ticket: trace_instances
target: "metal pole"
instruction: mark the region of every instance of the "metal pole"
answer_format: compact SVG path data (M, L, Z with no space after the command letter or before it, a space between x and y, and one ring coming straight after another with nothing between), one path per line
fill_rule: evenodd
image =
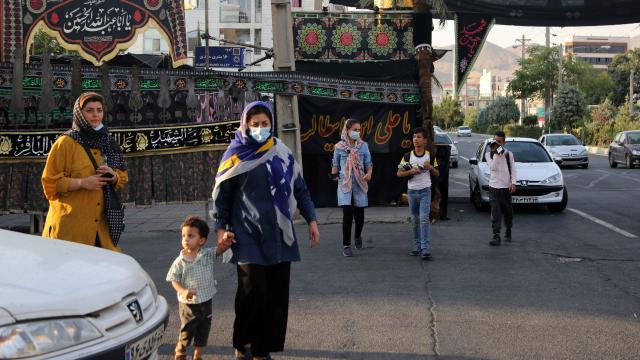
M516 39L516 42L520 42L521 50L521 67L524 62L526 54L526 43L527 41L531 41L531 39L526 39L524 34L523 34L521 39ZM519 125L522 125L525 114L526 100L523 95L520 103L520 114ZM513 46L516 47L516 45Z
M633 96L634 98L634 70L633 65L630 70L630 74L629 93L629 109L630 113L633 113L634 105Z
M545 94L544 98L545 122L545 126L548 126L550 133L550 121L549 112L551 105L551 78L549 77L546 82ZM550 49L550 27L546 27L546 47Z
M205 0L205 59L205 69L208 73L210 61L209 54L209 0ZM205 98L206 118L206 122L210 122L210 103L209 94L208 90L205 90Z

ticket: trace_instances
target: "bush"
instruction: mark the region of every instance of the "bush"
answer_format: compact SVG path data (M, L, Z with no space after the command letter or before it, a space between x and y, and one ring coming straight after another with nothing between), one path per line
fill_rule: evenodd
M536 115L531 115L524 117L522 122L524 126L531 126L529 127L537 126L538 122L538 119Z
M504 127L504 131L507 137L522 137L538 139L542 133L542 129L537 127L525 126L514 124L509 124Z
M487 134L492 135L496 132L500 130L503 130L501 125L495 124L489 124L485 129L484 133Z

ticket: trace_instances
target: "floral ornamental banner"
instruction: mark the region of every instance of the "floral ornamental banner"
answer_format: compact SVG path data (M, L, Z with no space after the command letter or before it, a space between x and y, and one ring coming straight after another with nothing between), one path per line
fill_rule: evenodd
M225 123L212 123L208 124L130 129L114 129L109 131L125 154L170 150L177 152L200 146L213 145L225 145L229 143L237 128L239 122L227 122ZM33 132L0 132L0 161L8 159L18 159L41 158L46 157L55 141L60 134L59 131Z
M333 61L355 62L360 61L379 61L412 59L414 52L412 21L411 13L406 11L375 13L337 13L315 12L293 12L293 29L295 54L296 60Z
M98 66L117 55L120 50L127 49L136 40L136 36L152 25L160 32L169 45L174 67L187 63L187 50L183 2L176 0L143 0L139 1L115 0L2 0L9 12L5 12L4 21L11 36L3 38L4 44L3 60L9 62L17 44L21 44L26 51L25 58L29 59L28 51L36 33L41 29L57 39L64 48L78 51L82 57Z
M472 69L476 60L479 55L490 30L494 23L494 19L489 16L480 14L457 14L455 17L455 27L456 39L454 52L456 69L454 73L454 81L456 88L456 92L459 93L462 86L465 82L469 73Z

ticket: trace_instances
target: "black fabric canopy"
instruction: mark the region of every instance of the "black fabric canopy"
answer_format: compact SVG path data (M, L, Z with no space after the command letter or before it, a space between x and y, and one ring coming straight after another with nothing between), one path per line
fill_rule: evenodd
M631 23L640 21L640 1L636 0L445 0L449 10L454 13L473 13L486 14L495 18L497 24L509 25L532 26L584 26L607 25ZM360 0L329 0L335 4L359 7ZM410 1L403 0L396 3L410 4ZM392 4L393 0L383 2Z

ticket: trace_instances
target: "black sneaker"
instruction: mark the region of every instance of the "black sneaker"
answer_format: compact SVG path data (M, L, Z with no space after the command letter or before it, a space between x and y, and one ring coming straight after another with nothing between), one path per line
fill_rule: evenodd
M512 233L511 228L507 228L505 232L505 241L507 242L511 242L512 240Z
M418 250L411 250L409 253L410 256L418 256L420 255L420 251Z
M345 257L352 257L353 255L353 254L352 250L350 246L346 246L344 247L343 248L342 255Z
M363 246L362 237L356 237L355 240L355 248L358 249L362 249Z
M430 253L428 253L424 252L423 254L422 252L421 259L427 261L432 260L432 257Z
M490 241L490 245L493 246L500 246L501 242L501 240L499 234L495 234L493 235L493 239L494 240Z

